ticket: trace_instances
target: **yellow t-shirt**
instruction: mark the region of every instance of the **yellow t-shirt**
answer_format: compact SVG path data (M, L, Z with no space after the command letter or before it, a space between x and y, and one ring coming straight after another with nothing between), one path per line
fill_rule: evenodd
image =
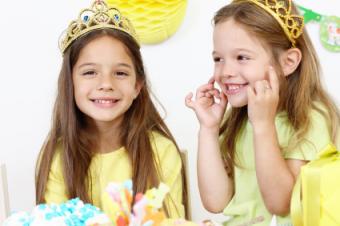
M93 157L90 168L92 183L92 196L93 204L98 207L111 217L112 215L110 208L111 202L106 193L105 190L109 182L122 182L132 177L132 168L126 151L124 147L123 147L109 153L101 154L97 154ZM170 217L175 218L184 217L185 214L182 202L182 177L181 172L182 164L180 156L173 142L158 133L152 132L150 138L151 142L156 158L157 166L161 174L163 181L170 189L170 191L165 200L169 209ZM60 157L61 147L59 147L53 160L50 171L45 196L46 203L61 203L67 201L68 199L66 188L62 171L61 156Z
M273 216L268 212L262 199L256 175L253 142L253 136L252 127L249 120L242 130L236 144L236 160L241 167L235 167L235 194L223 212L226 216L231 216L231 220L225 223L226 226L252 225L261 226L269 226ZM327 144L331 142L331 138L325 117L316 110L312 110L310 114L311 122L311 126L304 138L293 150L287 150L289 142L294 133L294 131L289 122L286 113L280 113L276 116L275 123L279 142L282 152L282 156L286 159L311 160L315 159L318 152L322 150ZM277 217L278 226L292 226L290 216L284 217Z

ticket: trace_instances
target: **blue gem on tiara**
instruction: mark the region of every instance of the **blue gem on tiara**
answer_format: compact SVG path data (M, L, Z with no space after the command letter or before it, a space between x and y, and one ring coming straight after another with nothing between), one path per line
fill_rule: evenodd
M83 19L85 23L86 22L89 20L89 16L87 14L86 17L85 15Z
M114 17L116 21L119 21L120 20L120 16L117 14L115 14Z

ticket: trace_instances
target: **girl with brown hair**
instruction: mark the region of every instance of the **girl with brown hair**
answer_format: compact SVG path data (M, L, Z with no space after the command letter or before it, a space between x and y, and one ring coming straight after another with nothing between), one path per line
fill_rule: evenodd
M67 31L61 39L60 46L63 56L63 62L59 77L57 98L54 107L52 127L40 154L37 166L36 185L36 203L60 203L72 198L78 197L85 202L92 203L110 215L110 200L105 198L105 188L109 182L122 182L128 179L132 179L134 193L143 192L152 187L157 187L161 181L171 188L163 206L167 216L175 218L184 217L187 203L184 169L178 147L174 139L157 110L151 99L139 46L134 30L130 23L117 9L108 7L104 1L95 1L89 9L82 10L79 18L71 23Z
M289 0L235 0L217 12L214 18L213 46L214 74L208 83L201 86L196 92L195 100L192 100L192 93L187 96L186 105L194 110L200 123L198 153L198 180L200 193L203 204L207 210L216 213L222 212L231 217L226 225L249 225L268 226L273 215L278 215L278 225L292 225L289 215L289 209L292 190L301 167L316 156L327 144L339 142L339 110L321 85L320 68L314 48L304 27L303 17L299 16L294 4ZM215 81L221 89L214 87Z

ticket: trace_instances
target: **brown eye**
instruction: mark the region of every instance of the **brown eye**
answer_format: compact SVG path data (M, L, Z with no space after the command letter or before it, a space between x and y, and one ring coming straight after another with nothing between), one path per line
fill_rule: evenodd
M91 76L96 74L96 72L91 70L92 71L87 71L83 73L82 74L82 75L87 76Z
M237 58L237 60L243 61L244 60L249 60L250 58L246 56L242 55L238 55Z
M121 71L119 71L115 74L118 76L128 76L128 73Z
M218 57L214 57L213 60L215 63L221 62L222 60L222 58Z

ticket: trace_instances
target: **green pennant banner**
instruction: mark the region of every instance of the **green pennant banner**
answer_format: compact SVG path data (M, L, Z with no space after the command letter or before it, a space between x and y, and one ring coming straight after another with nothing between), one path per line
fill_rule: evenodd
M311 21L318 22L320 23L320 39L323 46L328 50L334 52L340 52L340 17L334 16L328 16L322 15L311 10L303 7L302 6L298 6L299 9L304 17L305 21L306 24Z
M326 16L321 20L320 29L320 36L323 46L327 49L331 51L338 52L340 52L340 18L338 17L332 16L326 17Z

